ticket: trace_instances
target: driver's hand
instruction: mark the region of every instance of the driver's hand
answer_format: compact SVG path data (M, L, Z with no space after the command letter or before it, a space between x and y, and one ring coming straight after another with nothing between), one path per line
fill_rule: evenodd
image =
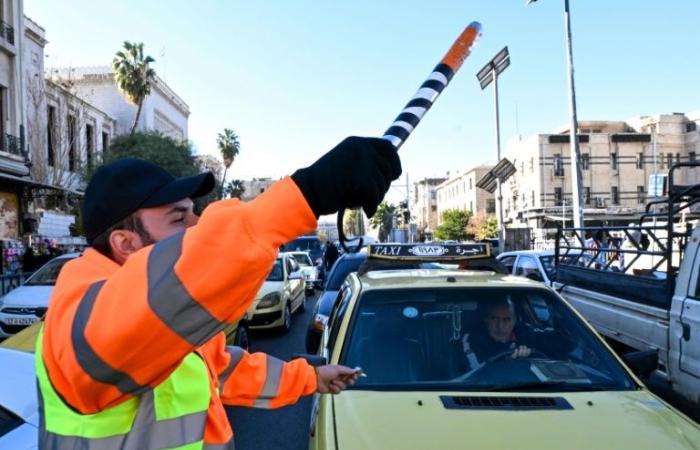
M515 359L520 358L524 358L529 357L532 351L529 347L522 345L516 348L511 356L511 358Z

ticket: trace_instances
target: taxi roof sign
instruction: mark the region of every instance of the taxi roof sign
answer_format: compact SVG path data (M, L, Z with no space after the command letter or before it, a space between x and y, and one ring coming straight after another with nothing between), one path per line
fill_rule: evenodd
M489 243L447 244L372 244L368 246L368 259L383 259L409 261L431 261L440 262L487 258L491 257L491 247Z

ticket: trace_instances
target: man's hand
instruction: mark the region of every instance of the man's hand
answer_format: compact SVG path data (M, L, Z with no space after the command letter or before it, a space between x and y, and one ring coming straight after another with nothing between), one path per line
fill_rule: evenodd
M368 217L372 217L390 186L391 182L399 177L402 171L398 152L389 141L379 138L348 137L309 167L297 170L291 177L300 189L310 207L316 216L334 213L344 208L362 207Z
M340 365L325 365L316 368L317 380L317 392L322 393L329 393L338 394L350 384L354 384L360 373L355 369Z
M516 348L511 356L511 358L515 359L520 358L524 358L529 357L532 351L530 348L524 345L521 345Z

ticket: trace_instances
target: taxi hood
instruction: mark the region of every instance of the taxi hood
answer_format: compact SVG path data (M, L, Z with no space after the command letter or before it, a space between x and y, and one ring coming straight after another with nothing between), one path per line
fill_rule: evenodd
M473 448L481 450L511 449L534 450L618 449L651 450L700 449L700 428L644 391L572 393L497 393L388 392L349 390L333 397L339 450L351 450L372 448L403 450L437 448L442 450ZM440 396L451 397L506 397L531 398L535 404L537 398L557 398L564 401L552 409L504 408L494 407L489 409L447 408ZM569 408L561 408L568 403Z

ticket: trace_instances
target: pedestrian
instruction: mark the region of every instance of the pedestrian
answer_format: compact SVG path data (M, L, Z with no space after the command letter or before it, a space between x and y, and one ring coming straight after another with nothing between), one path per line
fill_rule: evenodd
M223 404L275 408L296 402L302 396L318 393L338 393L358 378L356 370L335 364L314 368L301 358L286 363L263 353L250 354L238 347L226 347L223 329L244 315L272 267L280 245L316 228L318 217L344 208L361 206L370 217L401 169L397 152L387 140L368 138L348 138L313 164L281 179L250 203L228 198L210 204L199 219L193 212L191 199L209 193L216 184L211 172L177 180L156 165L137 159L123 159L100 168L87 186L81 208L85 233L91 248L64 266L53 289L46 320L37 340L36 361L40 407L39 448L45 450L70 449L222 449L233 444L232 433Z
M331 241L326 241L323 259L324 263L324 267L326 272L330 271L333 265L339 256L339 252L335 245L330 242Z

